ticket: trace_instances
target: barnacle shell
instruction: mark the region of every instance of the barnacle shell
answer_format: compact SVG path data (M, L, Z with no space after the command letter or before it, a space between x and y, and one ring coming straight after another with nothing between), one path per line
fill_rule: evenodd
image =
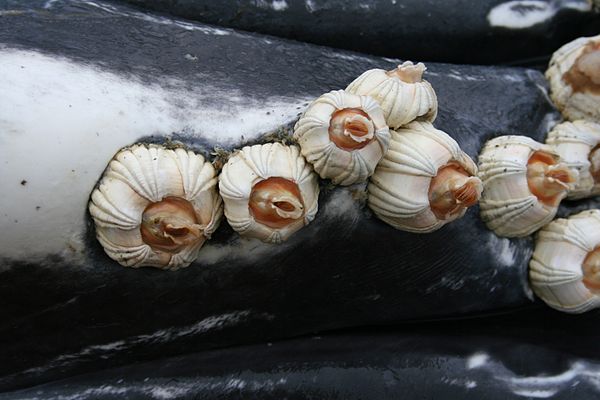
M581 120L571 122L565 122L555 126L548 135L546 142L549 145L560 155L562 161L571 169L578 174L578 179L570 185L568 196L569 199L578 199L600 194L600 125L589 121Z
M600 210L588 210L565 219L557 219L546 226L538 233L535 250L530 264L529 275L532 288L535 293L550 306L561 311L572 313L580 313L600 307Z
M392 128L397 128L418 118L426 121L433 122L437 115L438 104L436 95L430 83L421 78L426 68L422 62L415 65L411 61L407 61L390 71L379 69L372 69L365 72L357 78L346 88L348 92L361 95L367 95L373 97L382 107L387 124Z
M279 143L269 143L262 145L247 146L232 156L224 167L219 178L219 189L224 201L226 218L233 229L244 236L257 238L268 243L278 243L287 239L295 232L312 221L317 213L319 188L317 175L313 172L311 166L304 160L297 146L285 146Z
M585 119L594 120L600 123L600 35L593 37L585 37L577 39L563 46L553 54L546 76L550 83L551 97L556 106L560 109L564 117L570 120Z
M370 97L354 95L341 90L330 92L321 96L312 103L296 124L294 130L294 137L300 145L302 153L321 177L331 179L334 184L347 185L365 181L373 172L376 166L387 150L390 134L379 105Z
M550 146L539 143L528 137L522 136L501 136L487 142L479 156L479 176L483 182L484 190L480 203L481 217L488 227L500 236L516 237L529 235L552 220L556 213L559 203L567 194L569 183L574 182L576 176L566 165L559 163L560 159Z
M482 188L480 180L476 177L477 168L474 162L463 152L452 138L442 131L435 129L431 123L415 121L396 131L392 131L392 137L389 150L384 158L379 164L368 185L368 204L379 218L398 229L412 232L423 233L435 231L445 224L463 216L468 207L476 203L480 196Z
M222 213L222 202L216 190L217 177L214 167L199 154L180 148L170 150L158 145L144 145L140 144L126 148L117 153L106 169L97 188L92 192L89 210L95 224L97 237L107 254L122 265L131 267L150 266L173 270L187 266L195 260L202 245L218 226Z

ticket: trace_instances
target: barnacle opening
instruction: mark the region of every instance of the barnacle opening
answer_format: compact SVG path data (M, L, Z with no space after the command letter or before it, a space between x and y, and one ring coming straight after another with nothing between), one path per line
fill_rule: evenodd
M575 182L575 177L572 171L565 165L559 162L558 157L549 153L542 151L536 151L530 156L527 166L527 178L528 186L532 194L536 196L540 202L548 206L556 207L568 192L569 184Z
M305 210L303 199L297 184L291 180L280 177L270 177L255 184L252 189L249 199L249 208L254 220L262 224L275 229L280 229L296 221L304 216Z
M457 162L451 162L439 168L436 176L432 178L429 189L429 200L431 209L437 218L443 220L448 219L459 213L464 209L474 205L479 201L482 191L482 183L480 179L471 175Z
M194 208L190 202L182 198L174 196L169 196L158 202L150 203L145 209L142 215L142 221L140 229L143 242L150 246L154 250L172 253L178 253L183 248L192 244L192 243L205 240Z
M591 291L596 294L600 295L600 247L598 247L587 254L582 266L583 278L583 284Z
M417 63L416 65L409 61L406 61L395 69L390 71L387 71L386 74L391 77L397 77L402 81L408 83L417 83L422 81L422 76L426 69L425 65L422 63Z
M572 88L574 92L587 92L600 94L600 42L591 41L583 48L582 52L569 70L564 73L563 78Z
M369 115L362 110L357 108L345 108L334 112L331 118L329 128L329 134L330 140L336 144L339 148L350 151L360 149L366 146L374 137L375 127Z
M593 178L595 183L600 183L600 145L596 145L591 151L588 157L590 164L590 173Z

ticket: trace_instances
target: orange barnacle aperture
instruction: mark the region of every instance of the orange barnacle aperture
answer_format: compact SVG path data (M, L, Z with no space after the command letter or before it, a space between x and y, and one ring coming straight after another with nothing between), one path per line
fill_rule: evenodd
M155 249L171 253L177 253L184 247L196 242L202 242L206 239L202 233L202 226L199 221L192 204L188 201L182 198L173 196L169 196L159 202L151 203L147 206L142 215L142 223L140 229L143 241L151 247Z
M475 205L479 200L482 190L482 185L478 178L474 177L468 172L458 162L451 162L438 169L438 173L432 180L429 189L429 199L432 210L439 219L447 219L456 214L460 213L463 209Z
M329 133L330 138L339 148L347 150L354 150L364 148L374 137L375 127L370 117L363 111L357 108L346 108L334 112L330 120Z
M271 177L257 183L253 186L251 191L248 205L255 220L267 226L274 228L281 228L303 217L304 215L304 203L299 189L297 184L291 180L279 177Z
M600 294L600 247L596 247L595 249L588 253L582 265L583 279L583 284L591 291L597 294Z
M575 182L575 177L567 166L559 162L559 158L557 155L548 153L543 151L536 151L530 157L527 164L527 180L531 193L537 197L543 203L550 206L556 207L565 196L569 189L569 183Z

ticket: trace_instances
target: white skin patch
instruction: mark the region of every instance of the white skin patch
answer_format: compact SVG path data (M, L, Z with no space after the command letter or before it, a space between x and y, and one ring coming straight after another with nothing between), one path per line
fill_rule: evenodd
M590 384L595 387L600 389L600 364L592 363L584 361L579 361L573 362L569 368L561 372L554 375L527 376L517 375L511 370L507 368L500 362L492 359L485 353L475 353L466 360L466 366L468 370L477 369L488 374L497 382L516 395L531 398L549 398L581 382L585 382Z
M235 145L245 140L251 140L296 118L299 109L309 98L298 99L276 98L252 99L232 91L209 86L210 78L195 85L172 79L156 84L142 83L136 76L111 73L94 65L78 63L65 58L47 56L37 52L0 48L0 105L0 181L3 185L0 195L0 254L5 257L32 261L53 254L61 254L76 262L84 251L81 238L86 228L86 212L89 195L109 161L119 149L149 135L168 136L175 132L185 132L188 136L209 139L220 145Z
M512 29L522 29L531 27L544 22L553 18L558 11L566 8L578 10L584 12L591 10L591 4L586 0L515 0L499 4L490 10L487 17L489 24L495 27L502 27Z
M488 246L491 250L498 258L499 263L504 266L509 267L513 266L516 261L516 250L509 239L499 237L492 233L489 233L487 243Z
M257 0L255 3L257 7L264 8L270 8L274 10L275 11L283 11L287 9L288 5L286 0Z

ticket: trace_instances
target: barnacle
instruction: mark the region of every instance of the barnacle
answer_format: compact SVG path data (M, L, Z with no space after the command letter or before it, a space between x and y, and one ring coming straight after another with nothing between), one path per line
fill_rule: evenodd
M97 237L107 254L122 265L131 267L150 266L166 269L176 269L187 266L195 260L202 245L218 226L222 213L222 202L216 190L217 177L213 166L200 155L181 148L170 150L158 145L139 144L123 149L117 153L106 169L97 188L92 192L89 210L95 224Z

